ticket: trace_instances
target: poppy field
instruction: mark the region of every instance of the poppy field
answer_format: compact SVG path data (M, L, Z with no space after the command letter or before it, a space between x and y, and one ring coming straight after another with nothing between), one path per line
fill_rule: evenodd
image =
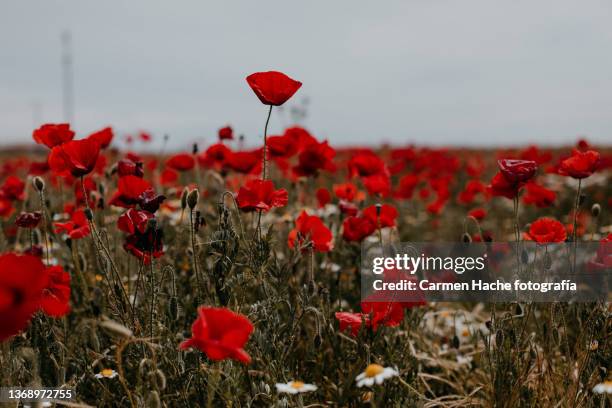
M491 407L604 407L612 403L612 310L607 302L505 303L383 302L361 297L360 259L362 246L369 243L432 242L483 243L533 241L539 244L594 242L600 247L588 266L591 273L612 269L612 148L592 145L583 137L573 146L551 148L535 145L506 149L442 148L418 145L340 147L297 124L278 134L268 134L277 109L300 91L301 83L278 71L249 74L243 86L253 89L253 110L261 110L262 134L237 137L231 125L220 127L216 144L187 146L177 152L144 153L147 143L166 136L144 133L122 136L109 127L78 136L68 123L44 123L32 131L31 149L0 153L0 387L73 389L73 401L51 400L58 406L174 407L179 406L222 407ZM114 147L121 137L128 149Z

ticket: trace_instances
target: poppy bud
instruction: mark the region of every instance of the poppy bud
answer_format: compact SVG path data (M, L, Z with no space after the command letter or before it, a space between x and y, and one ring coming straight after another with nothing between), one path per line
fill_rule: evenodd
M596 218L599 217L599 216L601 212L601 208L600 204L596 203L592 205L591 212L592 216Z
M45 183L43 179L40 177L36 176L33 180L33 184L36 189L38 192L42 192L43 191L45 187Z
M465 231L462 235L462 242L465 243L470 243L472 242L472 238L470 234L466 232Z
M197 143L194 143L192 148L192 152L194 155L198 154L199 150L198 145Z
M521 260L523 264L528 264L529 262L529 255L527 251L525 250L524 249L521 253Z
M379 218L381 214L382 205L379 203L377 203L375 207L376 209L376 214L377 218Z
M192 210L197 206L199 199L199 192L197 189L193 189L187 196L187 203L190 209Z
M86 215L87 220L92 221L94 217L93 212L90 208L86 208L84 211L85 217Z
M584 194L580 194L579 198L578 205L581 206L583 205L586 199L586 195Z
M185 187L181 195L181 209L184 210L187 206L187 197L189 192L187 188L188 187Z
M146 398L145 404L146 406L154 408L161 407L160 397L158 392L154 390L150 392Z
M458 349L460 346L460 341L457 335L454 335L451 342L451 346L456 349Z

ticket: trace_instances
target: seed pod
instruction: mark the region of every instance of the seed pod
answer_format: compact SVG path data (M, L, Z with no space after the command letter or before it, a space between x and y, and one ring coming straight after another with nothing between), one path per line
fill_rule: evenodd
M192 210L197 206L199 199L199 192L196 188L190 192L189 193L187 197L187 203L190 209Z
M462 242L467 244L472 242L472 238L470 234L468 232L464 232L462 235Z
M41 177L37 176L33 179L33 184L35 188L38 192L43 192L45 188L45 184L44 180Z
M90 208L86 208L84 211L85 217L86 215L87 220L92 221L94 217L93 212Z
M451 342L451 346L456 349L458 349L460 346L460 341L458 336L456 335L454 335Z
M596 203L591 207L591 213L594 218L600 217L599 216L601 212L601 208L600 204Z
M167 382L165 374L159 369L158 368L155 372L156 380L158 387L160 390L164 390L166 388Z
M99 326L105 330L111 335L124 338L129 338L133 336L133 332L128 328L115 321L111 320L107 320L100 323L99 322Z
M152 408L156 408L161 407L161 403L160 399L159 394L156 390L149 392L149 393L146 398L145 405L146 406Z
M583 205L586 199L586 194L580 194L579 198L578 205L581 206Z
M515 315L519 316L523 315L523 311L521 305L518 303L517 302L515 309Z
M169 317L173 320L178 320L180 316L179 317L180 312L180 308L179 306L177 297L173 296L172 298L171 296L168 306L168 311Z
M192 152L194 155L198 154L199 150L198 145L197 143L194 143L192 148Z
M181 208L182 210L186 209L187 205L187 197L189 192L187 188L188 187L185 187L182 192L181 197Z

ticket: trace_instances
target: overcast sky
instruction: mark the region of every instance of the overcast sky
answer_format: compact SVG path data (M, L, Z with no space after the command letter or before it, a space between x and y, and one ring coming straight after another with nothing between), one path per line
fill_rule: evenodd
M174 148L181 148L196 140L213 141L218 128L229 123L253 145L262 132L266 111L243 79L252 72L277 69L304 83L293 101L310 98L309 114L304 123L317 137L329 139L334 144L365 144L386 141L398 144L510 145L531 142L554 144L570 143L580 134L595 142L612 143L612 2L604 1L386 0L382 1L330 0L160 1L0 0L0 140L5 143L28 142L35 121L53 122L62 121L60 33L67 28L73 35L75 82L75 129L82 135L108 124L123 133L145 128L160 138L163 133L170 134ZM272 133L279 132L290 119L273 115Z

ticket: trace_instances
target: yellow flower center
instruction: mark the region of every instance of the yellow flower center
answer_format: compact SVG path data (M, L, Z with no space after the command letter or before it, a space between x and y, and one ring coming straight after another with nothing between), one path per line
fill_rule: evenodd
M292 388L297 389L302 389L305 384L303 382L299 381L292 381L290 385Z
M101 371L101 375L105 377L111 377L113 374L113 370L111 369L104 369Z
M364 371L365 375L370 378L375 376L383 372L384 368L380 365L376 364L369 364Z
M470 334L470 333L468 329L464 329L462 332L462 336L464 337L468 337Z
M96 282L100 282L104 279L103 278L101 275L97 274L96 273L95 278Z

